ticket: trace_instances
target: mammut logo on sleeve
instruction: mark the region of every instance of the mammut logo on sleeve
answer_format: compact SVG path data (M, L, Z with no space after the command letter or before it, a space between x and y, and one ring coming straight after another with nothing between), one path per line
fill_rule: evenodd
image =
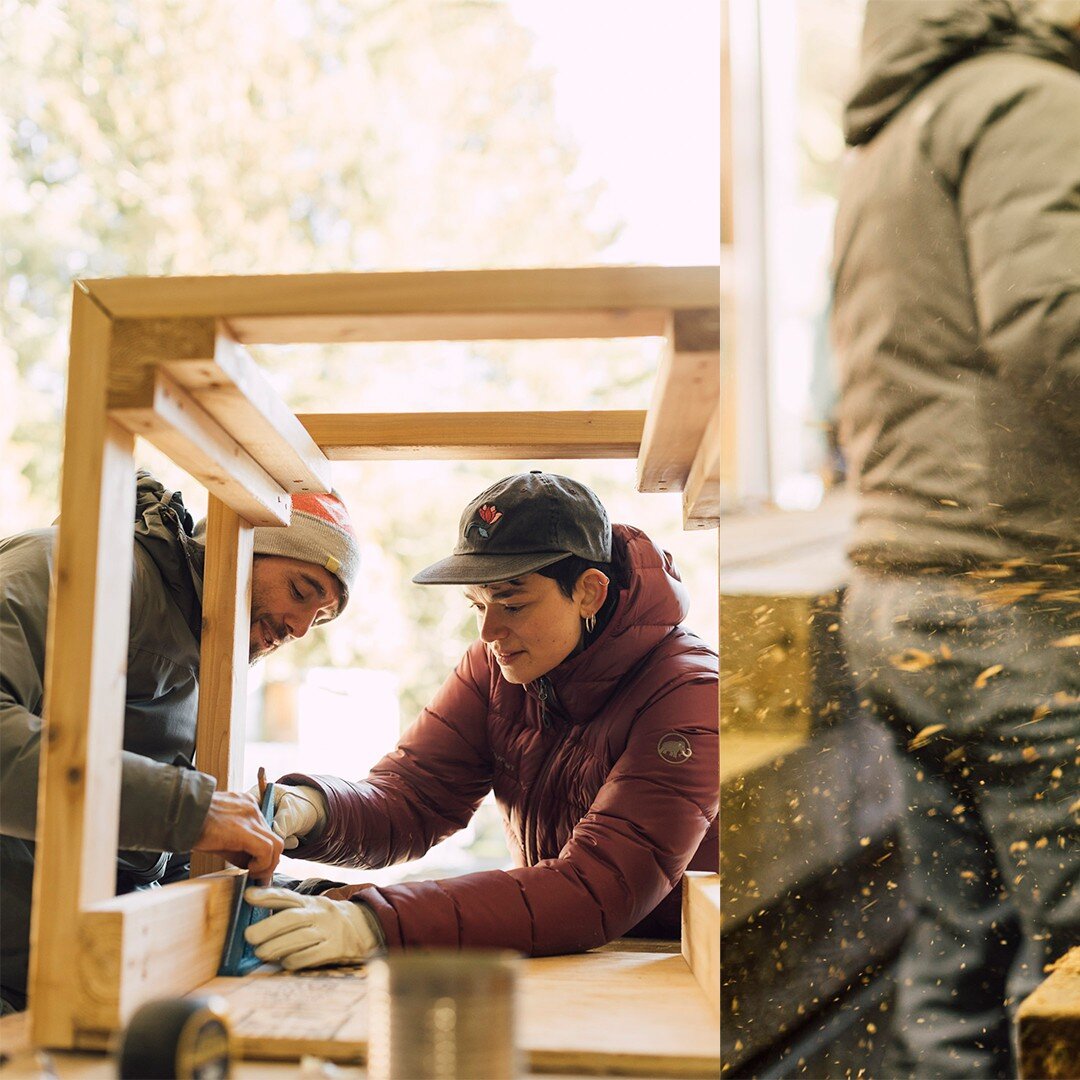
M658 745L658 752L661 758L670 763L677 764L689 759L692 755L692 749L687 739L678 733L670 732L664 735Z

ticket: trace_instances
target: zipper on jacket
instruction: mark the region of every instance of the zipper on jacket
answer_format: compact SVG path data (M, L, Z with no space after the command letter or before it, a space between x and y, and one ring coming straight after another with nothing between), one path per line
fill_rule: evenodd
M549 730L552 725L548 713L547 704L550 692L550 685L547 680L543 675L538 681L537 688L537 694L540 704L540 715L542 727Z
M537 829L539 814L533 812L545 791L545 785L552 762L560 748L562 742L556 742L548 751L532 785L533 797L527 800L523 813L523 843L526 865L531 866L536 864L539 860ZM536 683L536 692L541 708L541 721L543 730L551 730L554 726L554 719L548 709L548 703L557 703L554 688L546 677L542 676Z

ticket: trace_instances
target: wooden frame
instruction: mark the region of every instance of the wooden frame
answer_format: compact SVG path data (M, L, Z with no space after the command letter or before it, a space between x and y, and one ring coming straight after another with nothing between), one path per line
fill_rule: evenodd
M719 511L719 271L715 268L599 267L498 271L103 280L77 283L74 300L56 582L50 606L29 993L34 1044L56 1048L97 1047L147 998L188 992L214 976L234 885L228 872L144 893L114 897L134 500L134 437L142 434L208 487L210 495L197 751L201 768L235 789L241 765L239 716L243 705L253 525L287 525L291 492L330 490L330 459L429 457L637 458L639 490L684 492L686 527L715 527ZM665 336L669 347L649 411L422 414L310 414L299 419L280 401L244 347L246 343ZM198 872L216 870L213 860L197 859Z

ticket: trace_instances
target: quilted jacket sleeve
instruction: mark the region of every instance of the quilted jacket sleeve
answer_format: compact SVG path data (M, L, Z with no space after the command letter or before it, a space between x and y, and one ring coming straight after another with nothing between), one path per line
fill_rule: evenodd
M1036 407L1045 418L1080 439L1080 145L1076 119L1080 114L1080 75L1064 67L1032 60L1029 68L1040 75L1013 85L967 148L959 183L958 202L966 237L979 329L1007 384Z
M466 825L492 786L492 766L487 746L488 670L482 659L482 647L470 649L414 724L404 733L395 750L375 765L365 780L353 782L327 775L290 774L281 778L281 784L309 784L323 792L329 808L329 824L315 841L300 846L292 853L295 857L339 865L378 868L421 857L429 848Z
M35 835L44 689L43 683L52 535L40 531L4 541L0 549L0 658L0 832L31 841ZM123 750L119 845L126 850L188 851L200 832L215 786L213 778L197 772L162 764L136 753ZM139 580L136 576L136 606Z
M640 712L627 745L589 809L556 859L509 871L487 871L454 878L381 887L359 886L352 895L370 905L378 916L390 946L505 947L536 956L584 951L616 938L632 928L668 894L692 858L717 811L718 781L717 695L715 677L701 676L677 686ZM674 737L674 746L690 750L671 762L658 749Z

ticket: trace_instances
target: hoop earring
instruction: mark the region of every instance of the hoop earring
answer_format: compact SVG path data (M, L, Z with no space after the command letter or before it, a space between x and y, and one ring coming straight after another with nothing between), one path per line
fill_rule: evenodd
M584 622L586 633L590 634L595 631L596 623L596 616L594 614L585 618Z

